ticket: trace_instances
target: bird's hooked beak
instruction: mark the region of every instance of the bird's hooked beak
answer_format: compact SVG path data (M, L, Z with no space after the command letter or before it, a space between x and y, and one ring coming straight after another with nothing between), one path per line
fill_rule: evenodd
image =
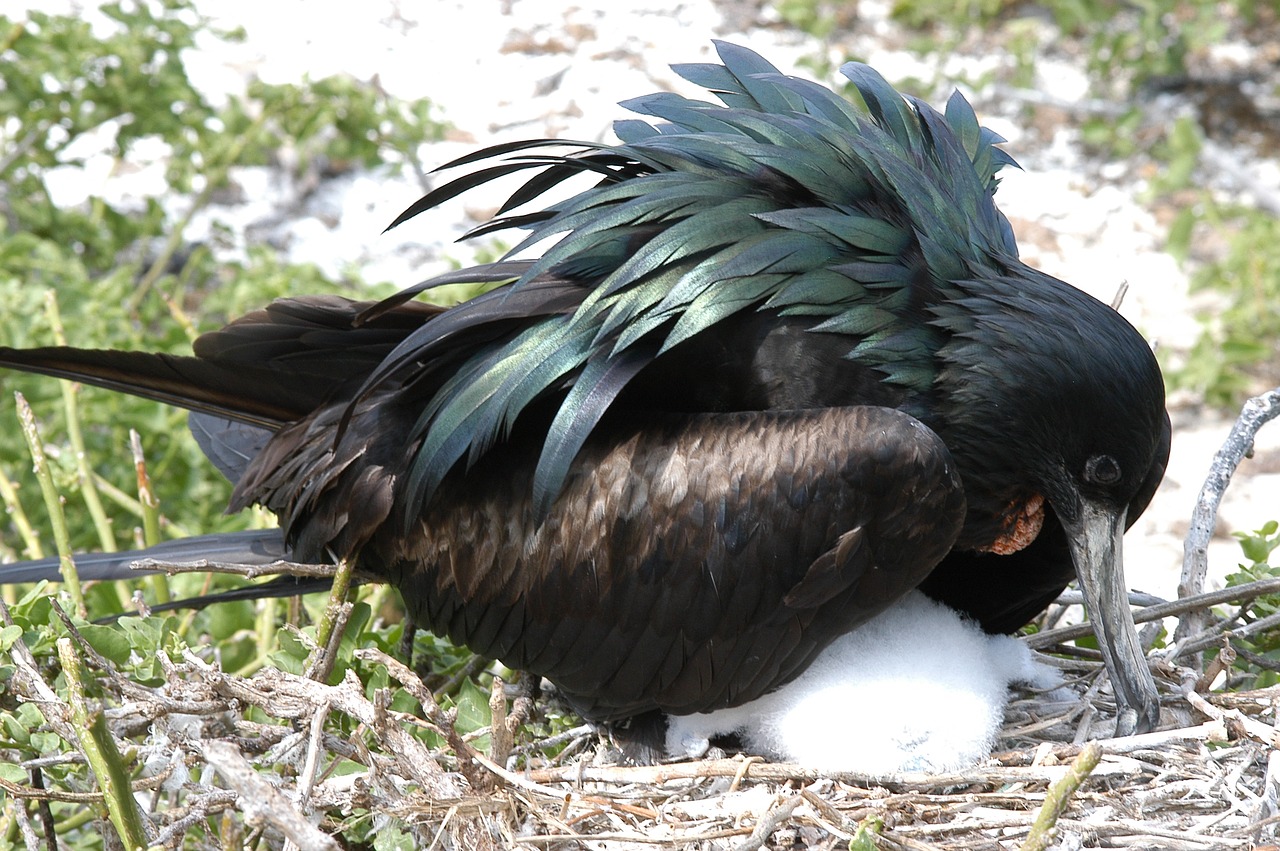
M1082 499L1079 517L1075 522L1065 522L1072 559L1088 613L1114 687L1118 704L1117 737L1151 731L1157 726L1159 718L1159 701L1154 682L1138 639L1128 600L1128 593L1123 570L1122 539L1125 528L1126 510L1122 505L1119 510Z

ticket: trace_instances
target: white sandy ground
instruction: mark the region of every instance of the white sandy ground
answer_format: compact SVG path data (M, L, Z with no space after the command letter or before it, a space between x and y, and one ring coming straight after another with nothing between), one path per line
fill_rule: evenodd
M923 60L900 48L904 40L887 17L888 0L859 0L857 32L835 35L826 46L779 25L769 8L671 0L428 0L416 3L374 0L357 5L312 0L200 0L199 9L224 27L244 26L249 37L243 45L212 44L187 58L197 83L215 100L240 90L255 75L269 82L294 82L335 73L378 79L388 92L403 98L430 97L455 129L449 141L422 147L420 161L433 166L492 142L552 135L581 139L608 139L610 122L626 114L615 102L663 87L693 92L667 65L713 58L710 38L725 38L755 48L786 72L810 75L796 62L825 52L835 63L852 56L868 61L892 80L931 80L934 91L915 91L941 106L952 82L1011 64L998 50ZM1197 318L1212 302L1187 295L1187 275L1162 248L1163 229L1139 200L1147 184L1124 164L1087 160L1074 128L1063 125L1046 140L1025 134L1016 105L966 90L975 97L980 117L1011 141L1007 147L1027 170L1008 171L996 198L1018 232L1025 260L1108 301L1123 281L1130 287L1121 311L1165 351L1185 351L1200 332ZM451 244L497 198L464 198L384 236L381 228L422 192L414 175L350 174L329 182L300 201L291 180L280 170L248 168L236 172L247 200L200 217L187 237L204 239L215 217L236 232L267 239L292 259L314 262L335 275L353 270L367 280L408 284L472 256L470 247ZM1186 525L1210 460L1229 430L1230 420L1201 411L1184 397L1174 403L1174 444L1168 475L1151 507L1128 534L1125 563L1131 587L1166 597L1175 595ZM1247 461L1228 490L1210 557L1211 585L1235 568L1240 550L1223 530L1251 530L1280 515L1280 473L1255 472ZM61 201L72 204L89 192L134 198L160 191L162 149L121 164L99 155L64 173L56 188ZM1080 64L1052 52L1053 31L1044 23L1036 89L1071 102L1087 95ZM94 10L60 0L10 1L6 13L15 17L25 5L53 12L77 8L93 20ZM1258 458L1280 459L1280 424L1271 424L1257 440ZM1258 178L1280 187L1280 167L1259 162ZM1240 51L1241 45L1224 44L1219 51Z

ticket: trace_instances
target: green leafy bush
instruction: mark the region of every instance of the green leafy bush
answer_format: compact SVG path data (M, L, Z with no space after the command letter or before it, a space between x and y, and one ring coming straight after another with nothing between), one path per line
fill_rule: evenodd
M1236 667L1246 675L1240 688L1263 688L1280 683L1280 630L1268 629L1243 637L1236 637L1232 643L1246 652L1236 661ZM1260 529L1250 533L1235 533L1248 564L1241 563L1237 572L1227 577L1227 585L1231 587L1262 580L1280 578L1280 565L1271 565L1271 554L1280 548L1280 522L1270 521ZM1249 623L1277 614L1280 610L1280 594L1272 594L1254 599L1243 619Z
M1253 209L1221 208L1208 202L1189 215L1214 222L1216 227L1231 233L1228 247L1223 256L1202 266L1193 273L1192 289L1214 291L1222 296L1223 307L1206 318L1204 331L1189 353L1184 367L1170 375L1176 385L1197 389L1210 405L1235 411L1245 398L1280 383L1280 249L1280 218Z
M334 76L299 86L254 84L215 109L193 85L181 58L202 33L233 40L238 34L213 31L188 0L108 3L99 9L109 25L93 27L78 18L33 12L23 19L0 18L0 344L27 347L67 341L80 346L189 353L193 336L283 295L348 291L366 299L380 293L356 280L331 280L314 266L287 263L269 249L251 248L239 259L218 259L207 247L185 244L183 229L231 181L238 166L272 163L287 144L299 169L366 168L391 173L411 162L417 145L441 137L445 129L429 101L405 104L362 82ZM15 416L13 394L20 391L34 408L75 549L108 550L136 544L147 514L136 493L134 460L127 450L131 428L141 432L148 472L159 500L166 534L178 536L272 522L261 512L222 516L230 488L189 438L183 412L118 394L5 372L0 375L0 491L7 510L0 528L0 560L48 554L49 520ZM277 625L288 614L285 602L227 604L196 613L125 619L113 626L79 625L79 633L125 677L143 686L157 686L166 678L160 659L180 660L187 648L214 648L225 671L251 672L268 661L297 664L298 640ZM0 739L7 780L29 785L33 779L18 761L79 749L52 731L36 706L15 702L6 685L15 673L8 651L19 636L41 665L59 670L55 641L67 635L47 585L21 595L4 588L14 625L0 630ZM162 158L166 196L120 201L89 194L81 204L57 204L52 181L103 149L117 164ZM340 650L343 664L384 685L388 678L353 658L354 646L394 648L401 627L371 618L369 605L358 606ZM98 809L55 802L50 805L64 847L103 848ZM129 589L101 582L85 591L87 607L96 616L129 609ZM92 788L87 766L69 761L43 769L43 783L52 788ZM192 574L169 578L167 593L188 597L235 581ZM416 643L437 670L462 667L460 651L440 652L435 637L424 635ZM0 844L19 841L7 808L0 808ZM93 671L83 685L90 700L101 700L101 672ZM366 814L357 841L377 834Z
M208 249L183 243L183 228L230 180L236 166L269 163L287 145L303 170L317 164L394 170L411 161L416 145L442 137L444 129L429 101L402 103L371 85L336 76L300 86L255 84L217 109L192 85L181 57L202 32L233 40L239 34L213 31L188 0L165 0L161 3L110 3L99 10L115 26L104 32L77 18L36 13L21 21L0 17L0 59L5 66L0 100L0 227L0 343L22 347L55 343L45 293L53 292L69 340L80 346L187 352L193 335L288 293L342 290L377 295L355 280L330 280L314 266L283 263L274 253L256 248L239 260L217 261ZM129 428L141 430L159 497L175 531L211 531L244 525L249 519L221 517L229 489L184 432L183 413L115 394L86 389L77 408L86 453L103 479L123 489L133 480L132 459L124 452ZM117 163L156 149L163 151L168 194L187 196L187 205L165 205L152 197L129 205L94 196L72 207L55 205L50 175L84 163L84 152L105 145ZM0 379L6 398L21 390L38 414L66 497L76 503L85 485L74 464L80 448L69 445L67 414L58 382L5 374ZM112 506L115 531L106 541L100 528L78 523L72 542L83 549L132 545L137 508ZM26 453L16 428L0 428L0 461L8 477L21 482ZM11 530L0 537L0 555L33 552L33 541ZM20 487L15 508L33 517L42 513L36 488ZM12 406L3 402L0 417L12 418ZM188 210L178 219L166 207Z

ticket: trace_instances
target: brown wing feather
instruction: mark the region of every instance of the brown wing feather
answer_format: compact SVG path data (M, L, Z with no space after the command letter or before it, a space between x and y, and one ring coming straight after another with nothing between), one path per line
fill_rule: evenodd
M518 441L500 447L469 472L449 477L428 511L405 531L392 512L399 483L394 475L412 451L393 407L370 398L337 444L322 418L274 442L279 465L240 496L262 501L282 515L294 541L347 556L359 549L362 568L385 575L398 586L417 621L487 656L554 680L586 716L609 721L656 708L682 714L742 703L769 691L799 673L826 643L877 613L920 582L952 545L964 513L964 497L948 451L936 435L913 418L889 408L865 407L642 418L608 424L581 452L547 522L539 523L529 497L537 446Z

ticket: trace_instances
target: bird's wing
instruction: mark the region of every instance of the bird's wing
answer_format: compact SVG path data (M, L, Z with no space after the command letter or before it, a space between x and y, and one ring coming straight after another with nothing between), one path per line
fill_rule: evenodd
M516 446L499 447L465 476L450 476L413 536L377 533L365 549L362 563L388 576L400 589L418 621L480 653L554 680L590 718L622 718L655 708L681 714L741 703L770 690L800 672L826 643L878 612L919 583L951 546L964 514L964 498L948 452L937 436L913 418L888 408L857 407L800 411L678 416L636 423L605 422L574 463L546 521L540 523L526 484L535 456Z

